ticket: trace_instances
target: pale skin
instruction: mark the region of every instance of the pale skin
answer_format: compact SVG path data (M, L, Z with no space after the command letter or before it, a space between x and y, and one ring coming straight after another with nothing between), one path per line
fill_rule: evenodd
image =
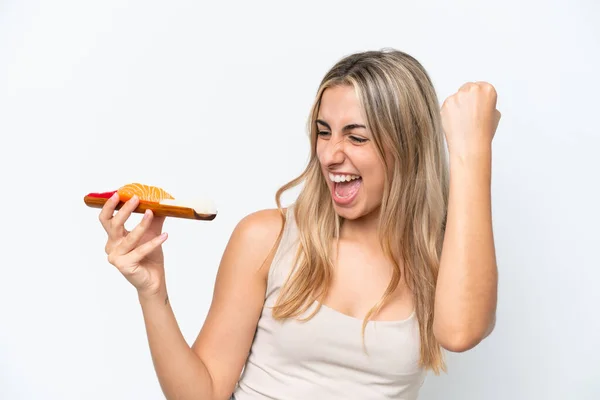
M446 99L441 108L442 120L448 143L450 158L450 188L447 225L444 240L436 291L435 304L434 334L442 346L452 351L465 351L471 349L492 332L495 324L498 276L492 227L491 196L491 155L492 141L502 114L496 109L497 95L494 87L486 82L470 82L463 85L458 92Z
M99 218L108 235L106 250L109 260L137 290L143 314L153 361L162 390L168 399L229 399L245 363L264 302L268 268L260 268L275 242L282 222L278 210L262 210L249 215L240 221L233 232L220 262L212 301L207 318L194 344L190 347L184 339L169 303L165 279L162 245L167 236L160 236L165 219L148 214L130 233L123 226L139 202L134 197L115 214L116 199L109 200L101 211ZM497 274L491 220L490 184L491 176L491 144L500 116L496 108L496 92L489 83L467 83L442 105L442 117L450 151L451 181L448 221L436 293L434 332L441 345L451 351L464 351L473 347L491 332L495 321ZM335 208L347 220L343 226L332 288L324 304L360 320L380 297L389 280L391 268L371 234L376 228L377 196L381 197L383 169L372 145L368 128L342 129L349 125L365 125L353 91L343 87L326 89L318 118L328 125L320 127L317 150L326 180L329 172L348 172L361 175L364 184L353 205ZM411 297L402 281L396 294L374 319L391 320L407 318L413 307Z

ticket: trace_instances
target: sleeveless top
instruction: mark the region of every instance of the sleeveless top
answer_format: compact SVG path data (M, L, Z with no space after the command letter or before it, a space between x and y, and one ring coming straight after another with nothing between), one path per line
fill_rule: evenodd
M235 400L260 400L271 399L308 400L363 399L367 400L388 399L416 400L425 378L426 371L419 367L420 350L419 327L415 313L402 321L370 321L365 329L364 344L361 332L363 321L337 311L324 305L310 320L304 322L293 319L275 321L271 311L281 288L293 267L294 259L298 244L297 228L292 207L288 207L284 232L268 273L265 303L257 327L254 339L243 371L233 394ZM315 309L311 308L305 316Z

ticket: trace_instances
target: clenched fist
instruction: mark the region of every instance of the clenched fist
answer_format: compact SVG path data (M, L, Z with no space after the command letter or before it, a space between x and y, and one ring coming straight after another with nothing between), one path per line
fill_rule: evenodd
M442 124L445 132L449 153L453 155L464 156L471 154L478 154L491 148L491 143L502 114L496 109L497 95L495 88L487 82L467 82L456 93L448 97L442 105L441 112Z

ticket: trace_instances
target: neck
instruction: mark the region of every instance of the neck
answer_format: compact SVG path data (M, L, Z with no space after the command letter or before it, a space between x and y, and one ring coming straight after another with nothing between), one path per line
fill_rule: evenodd
M378 232L378 228L379 208L366 215L356 219L343 219L340 229L340 239L364 243L379 243Z

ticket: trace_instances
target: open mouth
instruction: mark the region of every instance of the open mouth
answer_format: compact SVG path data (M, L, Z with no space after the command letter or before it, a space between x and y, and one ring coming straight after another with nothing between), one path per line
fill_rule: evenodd
M329 173L329 179L333 182L332 191L333 200L340 205L349 205L356 197L362 184L362 179L359 175L343 174L337 174Z

